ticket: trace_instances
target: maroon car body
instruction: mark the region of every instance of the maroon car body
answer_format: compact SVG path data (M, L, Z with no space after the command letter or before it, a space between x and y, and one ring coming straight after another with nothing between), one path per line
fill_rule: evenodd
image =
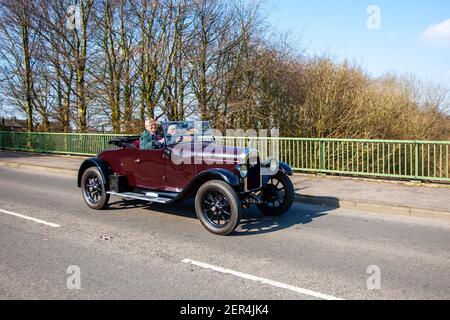
M204 150L207 148L211 149L211 143L189 143L189 146L182 148L183 153L180 155L178 148L168 146L167 149L149 150L145 150L126 148L115 150L104 151L97 158L109 164L113 172L126 177L129 184L136 187L154 190L161 190L171 192L182 192L199 174L207 172L210 170L220 168L231 172L237 176L239 173L236 167L238 164L239 155L249 151L246 148L214 147L213 152L209 152L205 155ZM171 160L172 156L176 156L183 159L182 164L176 164ZM216 159L223 159L225 155L229 158L233 155L232 161L227 160L222 163L218 164ZM178 154L173 155L174 151ZM210 161L215 163L208 164Z
M84 161L80 168L78 176L78 185L82 190L83 197L88 206L94 209L102 209L107 206L111 195L126 198L142 200L152 203L168 204L190 198L195 198L196 213L204 226L214 234L225 235L233 231L238 224L241 216L241 208L257 205L264 214L271 215L281 215L289 209L293 200L293 188L288 176L292 174L291 168L282 162L271 160L261 163L257 150L246 148L221 146L212 139L204 142L206 135L180 135L178 143L170 143L172 138L164 129L165 144L160 150L143 150L139 148L139 137L119 137L110 141L116 148L102 152L96 157ZM185 128L190 126L191 122L171 122L162 124L165 129L170 125Z

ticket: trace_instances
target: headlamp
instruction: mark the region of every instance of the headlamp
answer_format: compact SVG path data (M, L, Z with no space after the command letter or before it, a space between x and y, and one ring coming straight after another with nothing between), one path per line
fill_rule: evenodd
M270 162L270 170L273 172L277 171L278 167L278 162L274 159L273 158Z
M245 164L244 164L240 166L239 169L240 174L241 178L243 178L247 177L248 171L248 166Z

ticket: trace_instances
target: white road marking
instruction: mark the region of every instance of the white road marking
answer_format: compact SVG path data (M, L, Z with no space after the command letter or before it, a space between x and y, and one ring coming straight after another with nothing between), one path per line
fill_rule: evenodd
M298 287L275 281L268 279L262 278L248 274L243 273L236 271L215 266L200 262L194 261L189 259L185 259L180 262L193 265L206 269L208 269L226 274L228 274L245 279L254 281L280 288L321 299L328 300L345 300L340 298L339 298Z
M9 211L1 209L0 208L0 213L4 213L5 214L15 216L24 219L32 221L38 223L46 225L52 227L57 228L62 226L60 225L35 218L24 215Z

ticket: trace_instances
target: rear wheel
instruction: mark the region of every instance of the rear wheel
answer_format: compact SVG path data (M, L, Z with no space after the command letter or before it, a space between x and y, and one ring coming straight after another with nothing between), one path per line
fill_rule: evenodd
M90 167L84 172L81 180L81 184L83 197L87 205L92 209L99 210L103 209L107 207L109 201L110 195L106 193L106 189L105 184L98 168L94 167Z
M201 186L196 195L195 202L196 213L198 218L207 230L217 235L227 235L234 231L240 221L241 215L239 199L236 193L232 187L223 181L215 180L214 181L210 181Z
M263 203L258 205L258 207L265 215L272 216L279 216L287 212L291 207L293 203L294 197L294 188L292 182L286 174L280 172L274 176L270 177L268 183L262 190L262 197Z

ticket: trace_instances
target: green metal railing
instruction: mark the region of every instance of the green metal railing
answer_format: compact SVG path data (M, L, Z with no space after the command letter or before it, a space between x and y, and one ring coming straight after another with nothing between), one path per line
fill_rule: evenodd
M239 137L235 138L224 138L223 142L228 145L249 146L256 148L260 151L263 159L278 154L278 159L287 163L295 170L303 172L334 174L375 177L379 177L450 182L450 165L449 158L450 141L423 141L389 140L337 139L284 138L250 138Z
M422 141L334 139L281 138L216 137L218 142L230 146L240 146L258 148L263 159L274 157L289 164L294 170L302 172L351 175L356 176L377 177L450 182L450 166L449 157L450 141ZM0 132L0 149L11 150L69 154L80 155L95 155L99 152L112 147L108 143L111 138L119 135L104 134L50 133L24 133Z
M67 133L34 133L12 132L0 132L0 148L8 150L27 151L36 152L81 155L92 156L103 150L110 148L108 142L114 137L116 137L120 135L108 134L89 134Z

